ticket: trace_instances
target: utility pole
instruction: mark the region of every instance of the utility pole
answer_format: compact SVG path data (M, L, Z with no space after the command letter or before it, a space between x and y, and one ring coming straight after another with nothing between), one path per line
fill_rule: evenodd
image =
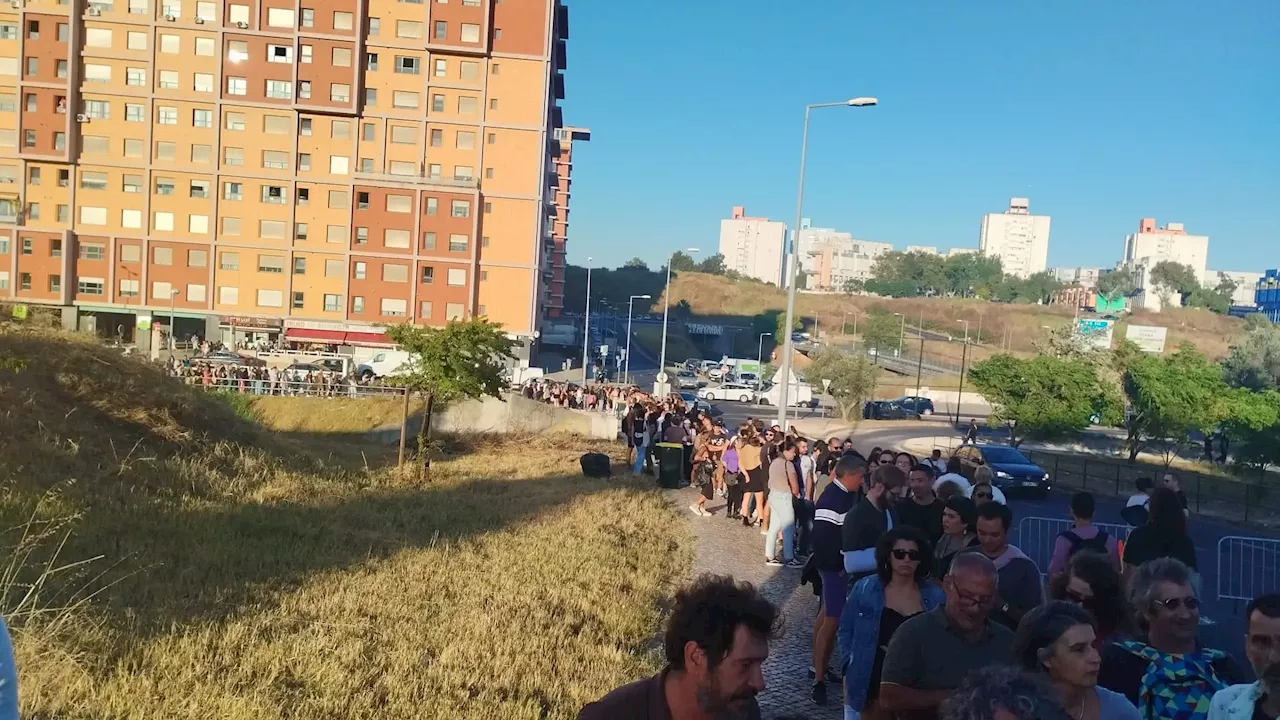
M917 398L915 402L915 408L918 415L919 412L919 403L918 399L921 391L922 377L922 368L925 339L922 332L920 335L920 346L917 369L917 381L915 397Z

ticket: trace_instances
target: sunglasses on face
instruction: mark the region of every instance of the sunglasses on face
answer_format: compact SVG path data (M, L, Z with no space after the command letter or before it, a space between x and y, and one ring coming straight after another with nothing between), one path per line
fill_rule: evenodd
M1076 592L1068 590L1064 594L1066 599L1069 601L1079 605L1084 605L1090 603L1093 598L1084 596Z
M920 561L922 555L919 550L897 549L893 549L892 552L893 557L898 560L909 560L915 562Z
M1185 606L1188 610L1197 611L1201 607L1201 603L1199 599L1194 597L1181 598L1176 597L1163 600L1156 600L1152 603L1170 612L1175 612Z
M973 495L974 498L985 498L989 499L993 497L992 493L986 492L975 492Z

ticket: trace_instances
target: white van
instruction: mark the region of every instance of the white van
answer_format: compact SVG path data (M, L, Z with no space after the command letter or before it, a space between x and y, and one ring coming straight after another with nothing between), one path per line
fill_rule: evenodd
M384 377L395 374L403 368L407 370L412 358L408 352L396 350L380 350L367 361L359 365L357 371L357 377L364 381L377 377Z
M793 407L815 407L812 388L809 384L801 382L791 383L788 392L788 404ZM759 404L776 406L780 403L781 388L780 384L775 383L767 390L759 395L758 400Z

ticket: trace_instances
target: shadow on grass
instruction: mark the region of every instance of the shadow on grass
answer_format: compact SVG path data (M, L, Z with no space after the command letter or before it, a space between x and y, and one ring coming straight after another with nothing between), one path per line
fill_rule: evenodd
M650 484L628 478L593 479L568 474L526 479L490 478L441 483L437 486L360 490L341 496L300 501L252 503L192 509L144 503L120 507L114 512L89 514L79 525L74 545L86 552L106 552L110 558L130 557L145 568L110 587L100 598L103 607L136 620L135 630L146 634L168 631L172 624L208 621L228 616L270 594L286 590L318 574L385 558L403 550L459 542L527 523L590 494L617 491L619 503L627 502L621 488L650 488Z

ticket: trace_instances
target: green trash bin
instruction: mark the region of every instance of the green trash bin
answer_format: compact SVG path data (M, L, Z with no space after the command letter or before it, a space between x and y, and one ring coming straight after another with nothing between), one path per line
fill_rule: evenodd
M655 454L658 465L658 485L663 488L670 489L680 488L683 484L683 470L684 444L678 443L659 442L656 446Z

